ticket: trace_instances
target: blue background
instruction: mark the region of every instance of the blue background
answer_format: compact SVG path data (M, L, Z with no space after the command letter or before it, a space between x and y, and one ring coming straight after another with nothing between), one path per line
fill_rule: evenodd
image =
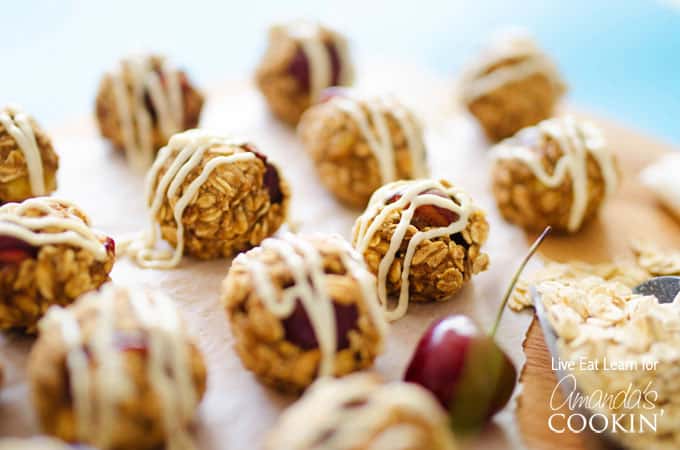
M0 15L0 103L17 102L49 126L90 112L100 74L121 56L131 51L151 49L166 53L189 69L192 78L205 85L231 77L249 76L265 45L265 30L270 22L299 17L316 17L347 33L360 60L372 58L419 63L454 79L466 61L474 54L490 33L504 25L524 25L536 34L542 46L556 58L570 86L570 101L678 145L680 141L680 0L616 1L499 1L495 0L459 1L393 1L371 0L324 1L318 0L292 1L107 1L38 1L6 2Z

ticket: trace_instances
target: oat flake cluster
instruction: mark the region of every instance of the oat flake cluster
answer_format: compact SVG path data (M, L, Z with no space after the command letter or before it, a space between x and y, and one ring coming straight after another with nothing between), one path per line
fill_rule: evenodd
M502 216L508 221L532 230L540 230L549 225L558 230L573 233L581 229L585 223L595 217L606 198L613 194L618 184L619 175L615 157L608 148L599 130L590 123L581 123L569 115L544 121L535 126L524 129L514 136L501 142L492 149L494 162L492 170L493 193Z
M86 294L69 308L52 308L40 323L40 335L29 356L28 375L34 405L42 427L47 433L69 442L83 442L102 449L139 450L153 449L166 441L168 450L191 450L196 448L186 429L206 388L206 369L202 356L194 343L185 333L183 324L173 300L161 294L133 287L108 284L99 291Z
M268 437L265 449L270 450L284 448L288 450L332 449L343 450L369 449L378 450L392 450L398 448L413 450L455 450L457 446L448 427L448 419L441 407L428 391L415 384L402 382L382 383L374 374L354 374L338 380L324 379L317 381L296 404L286 410Z
M57 186L56 175L60 161L54 150L50 139L33 118L16 106L9 106L0 110L0 203L21 201L33 197L48 195L55 190Z
M412 111L392 96L369 97L347 90L332 89L327 91L328 99L308 109L303 116L298 127L298 134L304 147L315 163L321 182L341 201L353 207L365 207L372 193L384 184L402 179L425 178L429 173L426 162L426 152L422 126Z
M376 294L375 278L366 268L359 255L339 236L316 235L303 237L286 233L282 237L267 239L258 247L240 255L235 259L223 284L222 301L226 308L235 338L235 348L245 366L267 383L283 391L302 391L318 377L344 375L370 366L383 349L386 327Z
M122 243L121 249L130 255L141 267L158 268L175 268L185 253L201 259L212 259L231 256L256 245L279 228L286 218L289 200L288 186L277 168L249 143L199 129L176 134L159 153L146 178L146 198L149 209L150 228L139 237ZM175 248L170 252L156 248L161 237Z
M0 329L19 328L33 333L37 322L51 305L68 305L83 293L97 288L107 281L115 258L115 248L113 240L91 229L88 217L76 206L66 201L43 197L25 200L21 203L9 203L0 207Z
M373 194L365 211L355 222L352 241L358 252L363 255L369 268L377 277L379 298L389 320L395 320L405 315L410 301L439 301L448 299L464 285L473 275L485 270L489 263L488 255L480 251L486 241L489 227L483 212L475 206L468 194L444 180L423 179L411 181L400 181L384 185ZM396 299L396 306L390 306L392 299Z
M462 101L471 114L475 117L490 140L497 141L511 136L521 129L535 124L554 115L556 105L567 89L553 61L541 50L530 36L523 32L513 31L499 35L479 58L469 67L461 85Z

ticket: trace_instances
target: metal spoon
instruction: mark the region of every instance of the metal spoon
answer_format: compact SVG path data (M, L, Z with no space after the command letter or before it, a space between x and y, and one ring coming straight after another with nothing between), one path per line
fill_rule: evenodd
M662 276L649 279L634 288L633 292L637 294L646 295L653 295L658 299L660 303L672 303L680 293L680 276ZM530 291L534 306L544 337L548 349L551 355L553 361L559 361L559 356L557 345L558 337L548 319L548 316L539 293L532 285ZM617 444L606 434L598 434L597 436L604 439L608 449L618 449L622 448ZM561 368L555 370L558 380L562 380L566 376L571 374L568 370ZM589 417L594 413L583 406L577 412ZM570 394L568 386L562 383L562 386L565 396ZM576 386L576 390L580 391Z

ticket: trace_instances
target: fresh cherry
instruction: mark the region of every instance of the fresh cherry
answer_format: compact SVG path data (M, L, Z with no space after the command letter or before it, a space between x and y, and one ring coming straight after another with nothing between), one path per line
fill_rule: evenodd
M318 341L312 325L305 309L301 302L298 300L292 314L283 321L286 339L305 350L309 350L318 348ZM356 329L358 318L358 311L355 305L344 305L333 302L333 306L336 324L336 334L337 350L342 350L349 347L349 341L348 334L350 330Z
M495 335L507 302L522 271L529 260L550 230L549 226L534 243L512 279L502 302L493 328L490 333L483 333L471 318L461 315L451 315L434 322L421 337L404 376L405 381L419 384L430 390L444 407L449 411L451 426L459 432L468 432L477 430L487 423L492 416L505 407L513 392L516 383L517 373L511 360L495 341Z
M23 260L36 257L38 252L38 248L32 246L26 242L11 236L0 236L0 266L5 265L17 264L23 261Z

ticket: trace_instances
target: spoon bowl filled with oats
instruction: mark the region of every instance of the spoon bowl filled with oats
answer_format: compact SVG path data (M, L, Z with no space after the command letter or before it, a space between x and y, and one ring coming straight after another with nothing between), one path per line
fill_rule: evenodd
M549 425L557 431L561 428L577 433L588 430L600 436L612 446L636 449L675 449L680 441L680 432L675 425L680 411L680 385L677 381L680 370L680 276L655 277L632 288L616 281L608 281L596 276L571 280L563 279L540 282L531 288L534 305L552 360L552 366L558 381L550 403L554 411L566 405L568 414L552 414ZM561 389L563 398L554 394Z

